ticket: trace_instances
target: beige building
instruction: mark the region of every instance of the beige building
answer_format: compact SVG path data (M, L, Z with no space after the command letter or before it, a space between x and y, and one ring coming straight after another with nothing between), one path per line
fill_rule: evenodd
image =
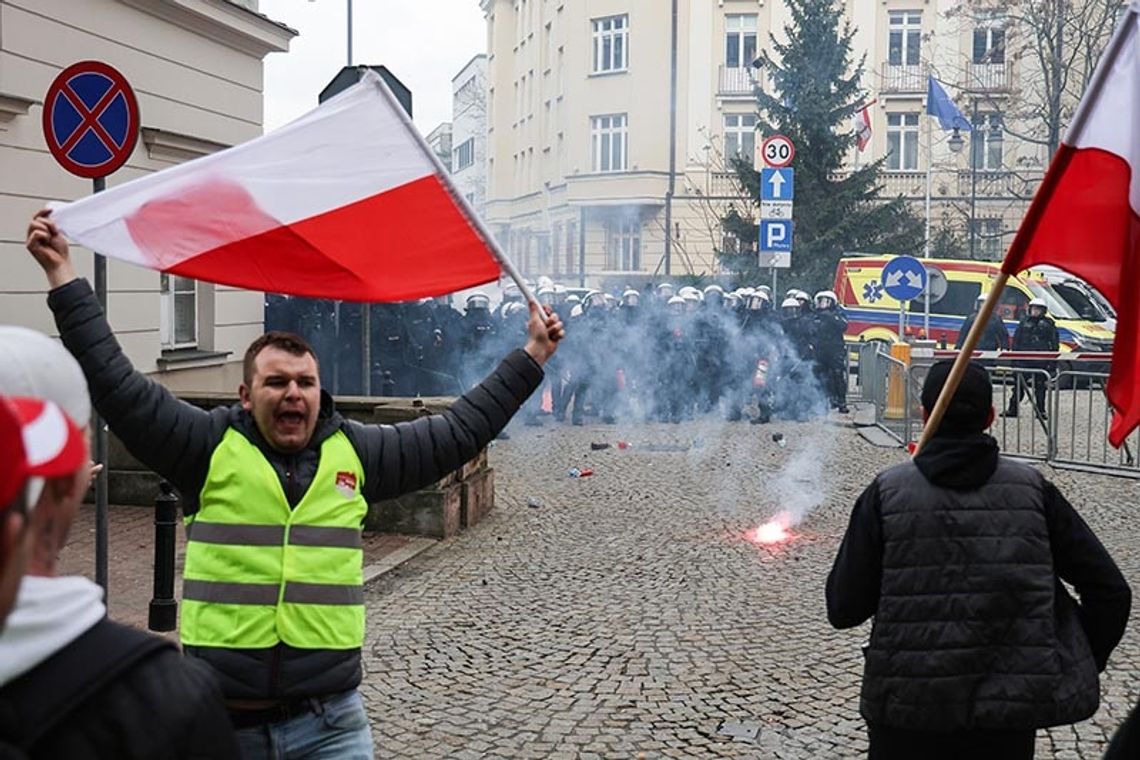
M256 0L0 0L0 255L4 261L4 275L0 279L0 323L18 323L54 334L54 325L46 305L44 276L22 247L28 218L48 200L69 200L91 193L91 181L66 173L47 151L41 127L42 103L49 84L64 67L82 60L101 60L120 70L131 84L139 104L141 134L130 161L106 180L109 186L254 138L262 133L263 58L269 53L285 51L296 32L258 13ZM242 352L263 326L263 295L164 275L108 260L108 314L117 335L134 364L176 390L232 391L239 381ZM77 249L73 255L81 275L92 278L92 255Z
M670 159L670 3L663 0L481 0L488 24L489 77L488 222L524 273L613 285L664 276L665 209ZM872 107L873 140L865 153L851 156L852 167L886 157L886 193L909 197L922 215L928 165L932 172L932 225L954 230L964 242L973 219L975 256L1000 256L1042 173L1048 155L1043 147L1022 141L1007 105L1018 93L1020 73L1007 50L1008 25L996 2L989 11L963 10L961 0L846 0L847 14L856 29L854 59L866 53L864 86ZM741 243L724 239L718 222L730 204L742 207L741 192L728 165L730 156L752 157L757 143L754 86L769 87L762 69L753 66L758 51L790 21L785 3L756 0L679 0L676 174L671 274L717 274L716 250ZM927 74L933 72L979 129L952 141L925 113Z

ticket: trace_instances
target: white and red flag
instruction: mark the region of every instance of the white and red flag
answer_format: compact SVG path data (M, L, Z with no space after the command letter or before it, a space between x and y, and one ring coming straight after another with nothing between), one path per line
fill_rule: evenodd
M1115 413L1108 440L1117 448L1140 423L1140 28L1140 4L1133 0L1115 33L1074 116L1069 132L1055 156L1004 261L1003 272L1013 275L1035 264L1053 264L1087 280L1107 297L1119 313L1107 394Z
M870 111L871 102L853 116L855 134L858 151L863 153L871 141L873 134Z
M52 217L69 239L102 254L149 268L201 280L255 290L352 301L398 301L438 295L496 280L501 272L493 241L449 183L445 172L379 76L366 70L360 82L278 130L230 149L150 175L75 202L53 206Z

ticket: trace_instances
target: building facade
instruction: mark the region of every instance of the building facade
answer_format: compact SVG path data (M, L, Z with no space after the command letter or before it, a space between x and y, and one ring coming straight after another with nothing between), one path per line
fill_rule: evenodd
M670 178L670 117L671 4L660 0L481 0L488 27L488 191L486 220L523 273L611 287L682 274L720 274L717 251L756 242L726 240L719 223L730 205L755 213L729 169L733 156L753 159L758 144L755 87L771 88L762 67L753 66L761 49L791 21L785 3L754 0L678 0L676 171L669 261L665 261L665 207ZM1004 251L1048 162L1049 150L1034 137L1028 103L1040 95L1030 56L1014 56L1014 45L1030 46L1035 42L1010 24L1003 4L961 0L845 0L844 7L855 32L853 59L866 55L863 84L870 107L873 137L865 152L850 157L852 167L884 159L884 195L907 197L922 215L929 166L934 236L957 240L960 255L996 258ZM952 139L925 112L928 73L935 75L978 128Z
M91 182L69 174L56 163L46 147L41 127L43 99L50 83L64 67L81 60L101 60L117 68L131 84L139 104L141 134L134 152L125 166L106 179L108 187L248 140L262 133L263 58L269 53L285 51L296 32L260 14L254 0L0 0L0 229L0 251L7 273L0 280L0 323L21 324L55 335L55 327L46 304L46 279L22 246L29 217L49 200L71 200L91 193ZM108 317L129 358L137 367L177 391L230 392L240 383L242 355L247 345L263 331L263 295L157 273L108 259ZM86 250L74 250L73 257L81 275L91 279L94 259Z
M453 125L449 122L443 122L425 136L425 141L444 166L451 170L453 138Z
M479 54L472 58L452 80L453 108L453 145L450 165L453 179L458 189L481 217L486 217L488 111L487 88L487 55Z

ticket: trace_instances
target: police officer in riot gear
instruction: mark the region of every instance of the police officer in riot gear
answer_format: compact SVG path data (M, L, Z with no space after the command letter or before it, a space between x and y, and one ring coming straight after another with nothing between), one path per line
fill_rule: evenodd
M846 396L848 380L845 334L847 327L847 319L838 306L836 294L831 290L819 291L814 298L815 309L812 315L811 333L814 350L814 365L816 376L828 397L830 406L843 414L847 413Z
M499 321L491 313L489 298L483 292L476 292L467 298L464 319L463 353L464 385L468 388L472 378L483 376L483 372L493 360Z
M977 345L975 350L992 351L1001 351L1008 350L1010 343L1009 335L1001 318L995 311L990 317ZM981 294L976 299L973 312L964 321L955 344L955 349L961 349L965 342L976 320L980 310L986 299L986 294Z
M1035 298L1028 303L1026 316L1020 321L1013 337L1013 351L1026 351L1057 352L1059 348L1059 337L1055 323L1047 314L1047 305L1043 299ZM1029 395L1029 389L1032 387L1037 415L1043 420L1047 418L1045 406L1046 378L1038 372L1018 372L1015 383L1015 391L1011 395L1008 407L1001 415L1007 417L1017 417L1019 403L1023 397ZM1053 361L1022 361L1018 364L1026 369L1052 371Z

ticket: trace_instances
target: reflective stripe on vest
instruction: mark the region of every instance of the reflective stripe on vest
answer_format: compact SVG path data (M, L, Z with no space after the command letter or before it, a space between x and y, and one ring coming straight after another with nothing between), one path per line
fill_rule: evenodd
M297 506L291 510L275 470L256 447L231 427L213 454L197 512L188 523L181 632L184 645L227 648L269 648L280 642L304 649L353 649L363 644L364 623L361 526L368 507L363 498L363 465L346 436L340 430L322 443L318 468L307 491Z

